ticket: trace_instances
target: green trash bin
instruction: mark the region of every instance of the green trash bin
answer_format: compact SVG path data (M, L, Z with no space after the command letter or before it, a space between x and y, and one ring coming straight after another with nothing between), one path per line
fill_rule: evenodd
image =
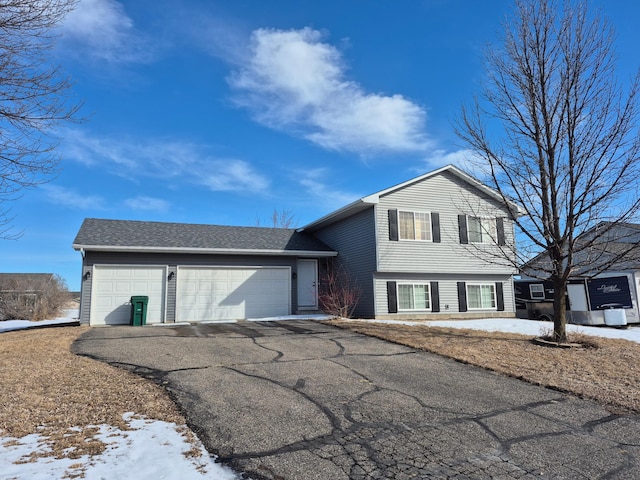
M131 296L131 325L137 326L141 326L146 324L147 309L148 303L148 296Z

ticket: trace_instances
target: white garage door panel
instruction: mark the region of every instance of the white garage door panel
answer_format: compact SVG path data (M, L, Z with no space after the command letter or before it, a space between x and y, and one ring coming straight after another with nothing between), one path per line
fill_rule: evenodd
M286 315L290 313L290 269L269 267L261 268L208 268L180 267L178 271L177 300L177 320L184 321L228 320L270 316Z
M147 323L161 323L164 319L165 287L166 267L152 267L106 266L94 266L92 289L91 325L98 325L129 324L131 312L130 297L136 295L145 295L149 297L147 316Z

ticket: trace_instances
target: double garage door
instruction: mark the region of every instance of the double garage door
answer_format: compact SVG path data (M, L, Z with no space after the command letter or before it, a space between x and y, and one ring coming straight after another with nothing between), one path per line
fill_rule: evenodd
M131 312L130 297L136 295L145 295L149 297L147 316L147 323L161 323L165 321L167 304L173 304L175 299L176 311L175 320L192 322L214 320L229 320L284 315L289 315L291 294L290 269L285 267L178 267L175 298L167 298L167 266L94 266L91 309L91 325L128 324Z
M205 267L179 267L176 304L176 321L187 321L227 320L286 315L290 313L290 269L286 267L238 268L221 267L217 268Z

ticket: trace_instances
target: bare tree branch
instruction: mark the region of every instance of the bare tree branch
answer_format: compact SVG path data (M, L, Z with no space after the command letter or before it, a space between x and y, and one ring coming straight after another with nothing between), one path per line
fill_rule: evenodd
M464 107L455 126L457 134L487 165L487 183L500 193L503 198L522 205L525 215L514 216L520 242L517 259L521 266L536 256L536 273L553 281L555 294L554 306L555 314L554 334L557 340L566 340L565 295L567 282L571 276L588 272L593 275L609 268L635 248L637 244L613 238L615 232L627 222L635 220L640 209L640 199L636 186L640 168L640 139L637 128L639 75L634 76L626 92L616 79L613 27L599 13L590 10L584 0L517 0L513 16L506 21L501 46L488 47L484 58L487 74L480 96L470 107ZM614 252L609 246L614 243L618 246Z
M0 0L0 238L8 238L12 219L3 204L15 200L23 190L45 182L55 174L59 159L55 151L57 144L55 129L61 122L74 120L81 103L72 103L69 97L70 81L57 67L49 63L47 56L54 44L53 30L74 7L77 0Z

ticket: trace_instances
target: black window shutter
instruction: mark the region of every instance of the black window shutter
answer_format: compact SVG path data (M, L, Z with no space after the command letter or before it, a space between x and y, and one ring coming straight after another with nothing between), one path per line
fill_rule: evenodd
M496 302L497 310L500 311L504 311L504 304L503 283L501 282L496 282L495 286L496 290Z
M398 313L397 300L397 289L395 281L388 281L387 284L388 308L388 313Z
M441 243L440 228L439 213L433 213L432 211L431 215L432 237L434 243Z
M398 230L398 211L395 209L388 209L389 231L389 240L394 241L399 241Z
M466 215L458 215L459 232L460 242L462 244L468 244L467 223L466 219Z
M458 282L457 285L458 292L458 296L459 312L466 312L467 310L466 286L465 282Z
M497 241L498 245L502 246L506 245L505 238L504 224L504 220L502 217L498 217L497 219L496 217L496 223Z
M439 291L438 282L430 282L431 307L431 312L440 312Z

